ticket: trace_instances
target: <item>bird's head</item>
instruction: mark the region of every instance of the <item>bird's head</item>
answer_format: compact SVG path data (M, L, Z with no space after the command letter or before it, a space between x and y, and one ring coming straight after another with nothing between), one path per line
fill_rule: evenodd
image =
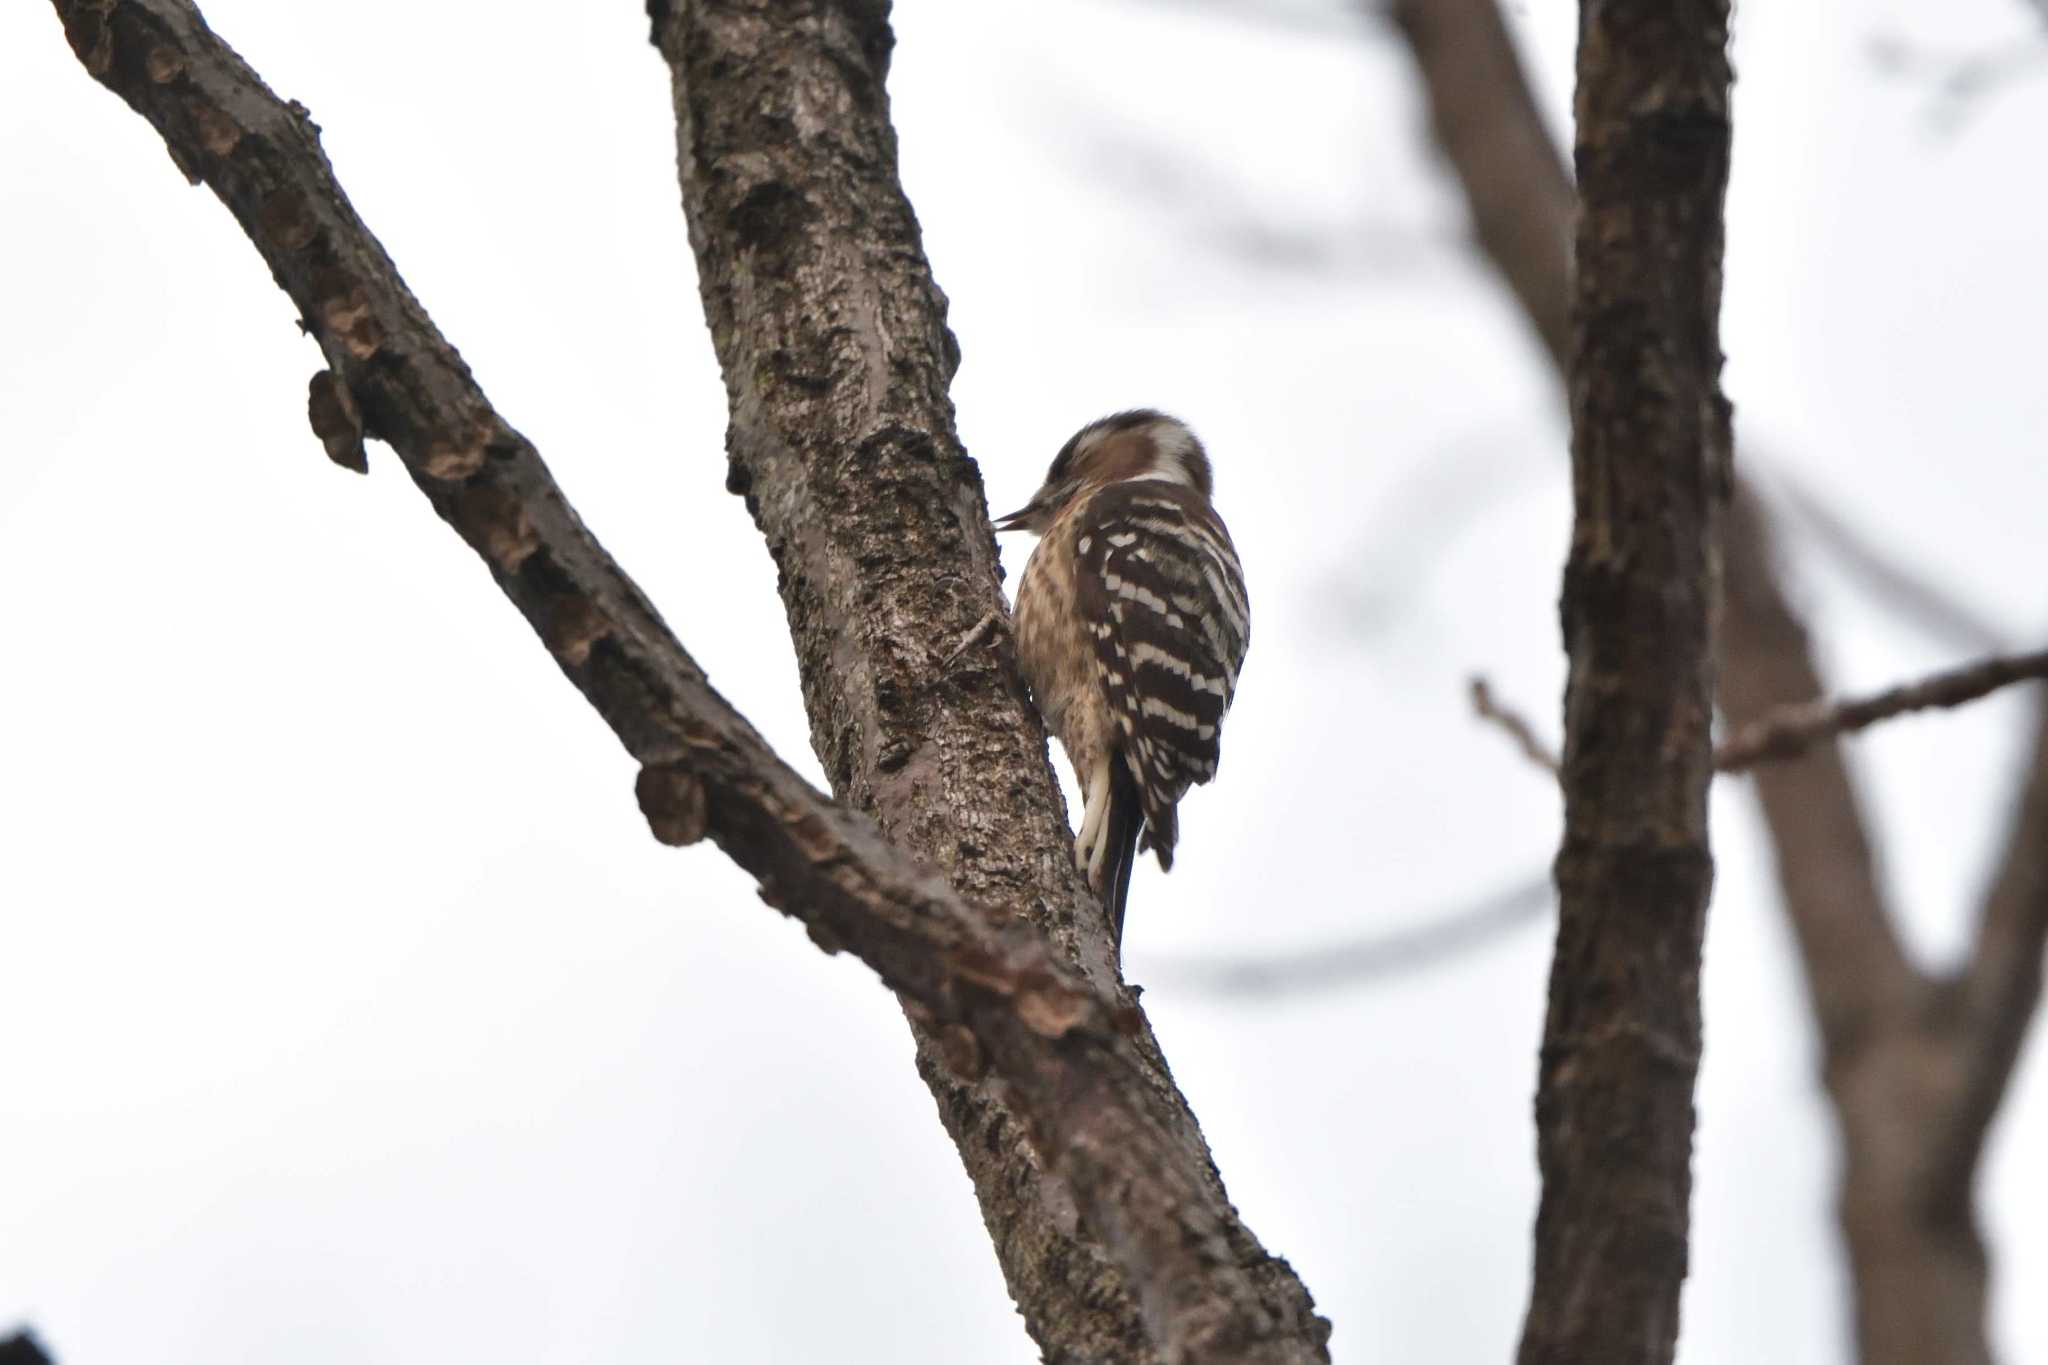
M1125 411L1088 424L1067 441L1053 461L1043 484L1024 507L994 522L997 531L1028 530L1041 535L1080 497L1110 483L1138 479L1155 479L1179 483L1208 498L1213 486L1210 464L1200 442L1183 422L1152 409Z

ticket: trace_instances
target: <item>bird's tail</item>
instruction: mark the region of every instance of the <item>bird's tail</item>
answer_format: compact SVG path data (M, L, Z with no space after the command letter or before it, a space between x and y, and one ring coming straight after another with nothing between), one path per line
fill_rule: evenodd
M1103 881L1102 895L1119 961L1127 897L1132 871L1138 856L1138 843L1144 820L1139 788L1124 756L1119 752L1111 755L1111 782L1106 834L1110 863Z

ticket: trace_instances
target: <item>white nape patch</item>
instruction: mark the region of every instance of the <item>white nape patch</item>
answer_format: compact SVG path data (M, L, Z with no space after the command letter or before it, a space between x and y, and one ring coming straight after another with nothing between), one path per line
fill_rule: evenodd
M1191 488L1196 488L1195 481L1189 473L1183 460L1175 449L1161 448L1144 472L1131 476L1125 481L1164 481Z
M1191 432L1177 420L1154 421L1145 431L1154 445L1155 457L1147 472L1136 477L1172 482L1192 488L1197 486L1188 466L1199 448Z

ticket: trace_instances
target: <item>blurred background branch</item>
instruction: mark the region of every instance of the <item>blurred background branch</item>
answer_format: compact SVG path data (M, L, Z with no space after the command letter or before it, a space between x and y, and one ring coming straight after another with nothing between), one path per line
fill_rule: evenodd
M1714 758L1717 770L1736 774L1765 763L1798 757L1816 745L1923 709L1953 709L1983 698L2005 687L2048 677L2048 650L2031 654L1983 659L1858 698L1787 703L1751 720L1717 747ZM1501 730L1533 765L1557 776L1562 764L1521 711L1498 700L1486 679L1475 676L1469 686L1475 717Z
M2048 34L2028 35L1999 46L1960 52L1938 50L1923 42L1894 34L1871 39L1868 51L1875 67L1896 79L1918 85L1927 90L1927 124L1939 136L1954 136L2002 91L2024 80L2035 79L2048 69ZM2026 0L2032 10L2044 11L2038 0Z
M1421 916L1414 928L1373 934L1267 957L1163 956L1155 959L1158 983L1250 1000L1294 996L1307 992L1354 988L1447 965L1517 929L1539 922L1555 900L1550 874L1544 871L1462 906Z
M1803 541L1829 552L1859 587L1901 619L1932 637L1965 651L1999 653L2011 647L2007 634L1974 605L1918 567L1905 564L1897 547L1882 548L1816 491L1779 465L1766 471L1771 499L1795 518Z
M1751 719L1717 748L1715 764L1723 772L1739 772L1761 763L1798 757L1816 745L1925 708L1952 709L1976 701L2006 686L2048 678L2048 650L2031 654L1983 659L1864 697L1788 704Z

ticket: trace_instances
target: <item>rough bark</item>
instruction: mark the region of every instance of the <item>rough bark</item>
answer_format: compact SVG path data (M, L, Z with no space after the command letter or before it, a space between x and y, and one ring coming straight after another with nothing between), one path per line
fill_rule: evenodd
M885 82L892 40L885 4L783 2L651 4L654 40L672 70L683 200L708 323L729 391L728 488L744 496L778 567L816 751L840 800L873 814L890 839L931 861L976 902L1040 926L1131 1014L1158 1122L1181 1138L1188 1166L1208 1172L1203 1202L1215 1209L1243 1320L1315 1358L1328 1331L1297 1279L1234 1218L1198 1128L1134 1002L1117 978L1107 925L1070 858L1071 837L1038 722L1015 671L982 481L958 443L947 389L959 356L900 181ZM921 1068L972 1180L1011 1293L1050 1361L1150 1360L1143 1325L1161 1306L1134 1300L1099 1246L1092 1218L1075 1225L1071 1193L1044 1179L1039 1158L993 1085L961 1080L940 1063L939 1041L913 1017ZM956 647L993 616L990 646ZM1182 1348L1154 1335L1169 1360Z
M1839 1211L1852 1271L1856 1336L1865 1365L1970 1365L1991 1359L1985 1322L1987 1262L1975 1221L1972 1189L1982 1141L2038 1004L2048 904L2048 717L2043 716L2022 798L1983 909L1971 965L1952 982L1936 981L1907 962L1881 889L1863 815L1838 741L1817 744L1795 760L1761 765L1753 774L1820 1036L1827 1092L1838 1122L1844 1161ZM1397 0L1392 15L1418 63L1438 140L1468 199L1481 244L1563 376L1571 260L1551 244L1566 240L1572 185L1529 96L1495 0ZM1825 693L1806 633L1779 582L1771 527L1759 500L1738 482L1726 528L1720 706L1733 730ZM1494 173L1512 157L1514 174Z
M1576 148L1581 198L1569 376L1575 521L1561 605L1570 669L1565 701L1564 833L1556 867L1560 914L1537 1096L1538 1158L1544 1184L1536 1231L1534 1285L1519 1358L1526 1365L1619 1365L1672 1359L1687 1255L1693 1091L1700 1050L1699 967L1712 872L1708 835L1719 509L1729 477L1729 412L1719 390L1722 212L1730 150L1725 3L1672 8L1642 0L1586 0L1581 9Z
M926 1066L1000 1086L1009 1107L972 1134L978 1141L1043 1153L1043 1169L1013 1168L1050 1192L1016 1196L1046 1222L1017 1236L1047 1235L1077 1256L1072 1220L1083 1222L1139 1307L1135 1327L1125 1306L1101 1317L1145 1339L1064 1343L1065 1320L1044 1325L1062 1359L1295 1362L1323 1360L1326 1329L1284 1263L1263 1256L1233 1215L1186 1108L1178 1103L1133 1005L1092 981L1021 912L1025 892L990 871L952 883L886 840L871 820L814 792L714 690L638 590L583 526L533 447L498 415L341 193L305 109L279 101L183 0L54 0L81 63L154 125L187 178L210 186L250 237L329 361L312 385L308 415L331 457L356 465L364 435L389 443L437 512L472 546L563 670L642 766L637 793L656 836L676 844L707 836L761 881L764 900L801 920L823 948L851 951L876 970L935 1041ZM964 676L988 694L1016 691L1008 670L976 663L945 676L926 658L915 660L919 699L943 711L970 703L953 689ZM985 516L977 507L960 534L982 546L982 570L963 551L926 561L927 571L995 589ZM909 787L924 779L914 752L891 761L888 741L862 741L879 769ZM963 468L894 433L868 449ZM1036 850L1039 862L1064 867L1065 831ZM849 20L853 34L884 33L876 16ZM901 647L912 648L932 630L904 624ZM1050 1297L1086 1327L1087 1306ZM955 451L949 427L939 427L936 450ZM924 609L876 590L902 612ZM1040 823L1058 816L1049 790ZM902 495L878 479L878 501ZM742 212L735 231L761 230Z

